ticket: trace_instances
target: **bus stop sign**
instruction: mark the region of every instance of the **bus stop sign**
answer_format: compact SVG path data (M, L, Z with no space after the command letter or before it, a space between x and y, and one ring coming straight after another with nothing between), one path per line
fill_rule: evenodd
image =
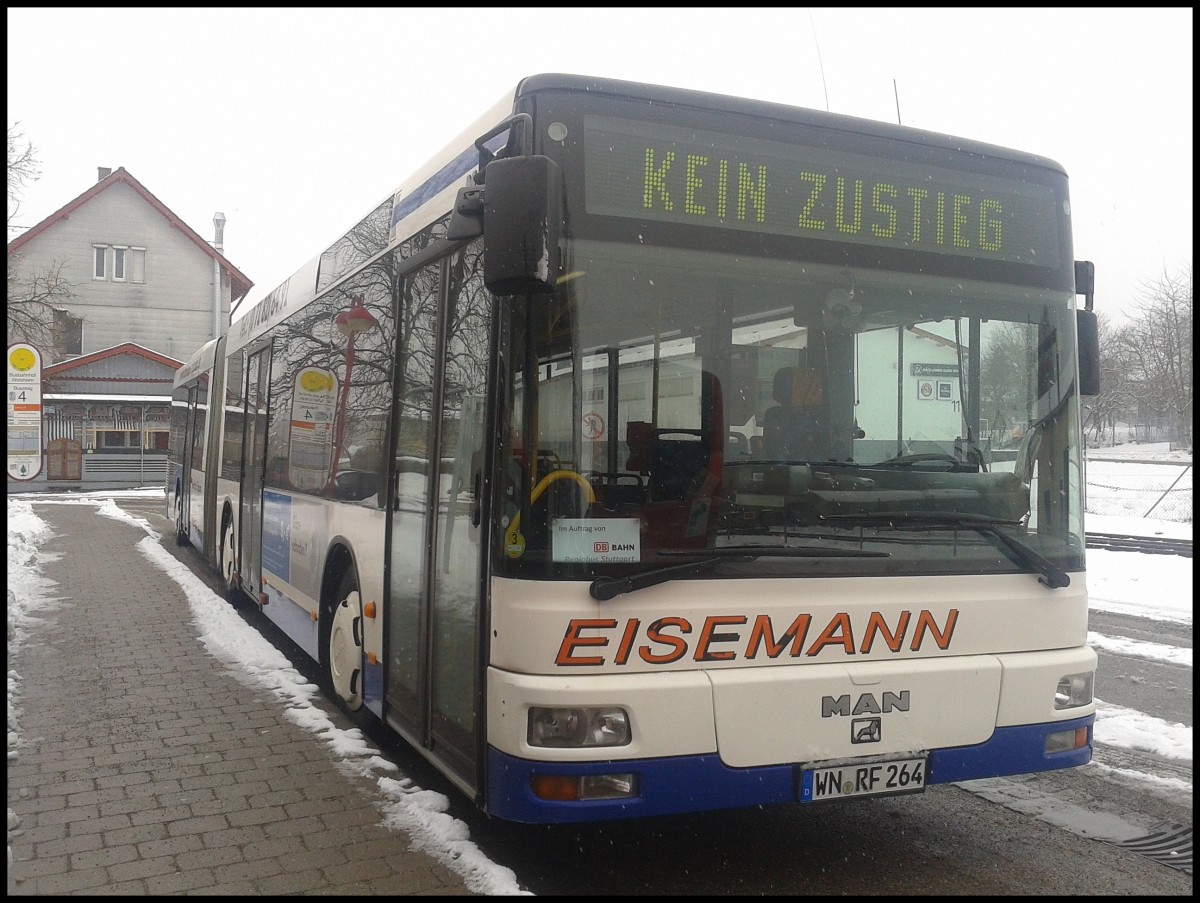
M8 347L7 363L8 377L8 437L7 468L9 479L30 481L39 475L42 466L41 354L35 347L26 343L14 343Z

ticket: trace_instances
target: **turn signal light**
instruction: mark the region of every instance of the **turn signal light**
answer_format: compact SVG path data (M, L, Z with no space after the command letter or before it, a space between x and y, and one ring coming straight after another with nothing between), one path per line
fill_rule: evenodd
M580 801L631 798L637 795L636 775L632 773L614 773L609 774L570 776L566 775L532 775L530 780L532 793L540 799L551 801Z
M1077 750L1087 746L1088 738L1088 731L1086 726L1072 730L1056 732L1047 735L1045 743L1045 753L1049 754Z

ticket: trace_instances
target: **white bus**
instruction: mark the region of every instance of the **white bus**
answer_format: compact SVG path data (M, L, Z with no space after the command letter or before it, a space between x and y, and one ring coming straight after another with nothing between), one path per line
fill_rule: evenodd
M1091 264L1074 262L1066 174L1046 158L897 126L746 99L577 76L539 75L525 79L474 125L178 371L168 503L179 532L228 583L231 598L253 604L319 663L328 694L352 719L388 725L492 816L524 823L561 823L918 792L933 784L1078 766L1091 760L1095 655L1088 647L1079 396L1097 389ZM1020 423L1020 442L992 442Z

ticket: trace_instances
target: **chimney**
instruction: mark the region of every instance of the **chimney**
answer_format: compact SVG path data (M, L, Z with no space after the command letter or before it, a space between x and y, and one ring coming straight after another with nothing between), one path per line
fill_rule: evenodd
M108 167L98 167L98 182L108 177L113 172L112 168Z

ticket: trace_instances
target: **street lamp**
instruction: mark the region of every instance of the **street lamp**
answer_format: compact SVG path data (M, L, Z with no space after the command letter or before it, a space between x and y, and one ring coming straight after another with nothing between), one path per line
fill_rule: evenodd
M355 337L379 325L377 319L365 308L363 295L357 295L352 298L349 308L341 311L336 315L335 326L346 339L345 364L345 374L337 412L334 444L329 476L327 482L327 491L332 492L343 445L345 427L348 411L348 400L355 360Z

